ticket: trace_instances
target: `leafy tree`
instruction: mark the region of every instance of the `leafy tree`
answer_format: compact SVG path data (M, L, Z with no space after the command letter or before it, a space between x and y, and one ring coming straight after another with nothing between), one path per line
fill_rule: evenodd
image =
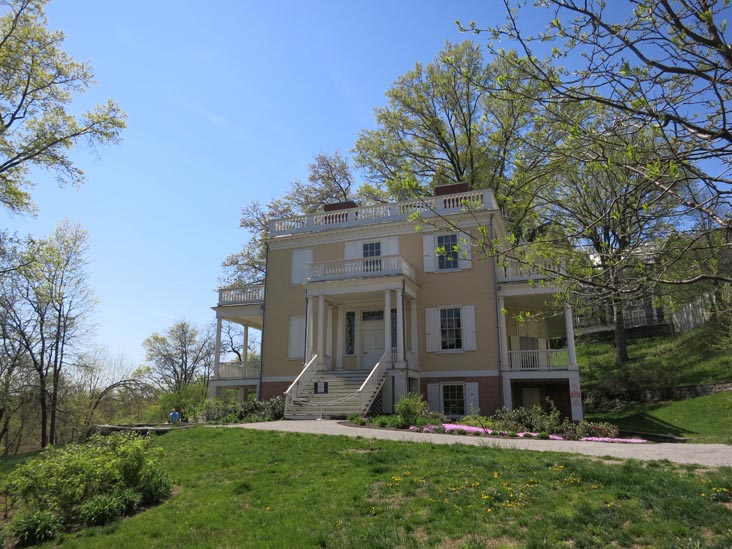
M204 392L214 361L214 340L212 330L208 328L200 330L185 320L181 320L174 323L165 334L154 333L143 341L143 346L146 352L146 359L151 362L149 373L151 380L159 387L167 392L178 393L200 380L204 381Z
M282 198L274 199L263 207L257 199L244 206L241 219L241 227L249 231L251 238L240 252L228 256L223 262L224 274L221 281L223 285L254 284L264 283L266 258L265 241L269 233L269 221L274 219L315 212L322 208L325 204L349 200L352 196L354 180L349 162L337 151L331 154L320 153L315 156L314 162L309 165L309 175L307 184L297 180L291 183L290 189Z
M618 129L646 128L656 135L652 148L640 155L625 154L610 159L628 172L636 172L639 186L653 185L666 197L675 201L677 208L695 211L718 229L726 231L721 247L729 249L732 226L732 181L728 176L732 163L732 132L730 126L732 63L725 17L726 2L671 0L632 0L607 4L600 0L541 0L551 21L543 32L532 36L524 32L520 19L523 3L504 0L507 16L506 24L486 29L493 41L488 44L489 50L509 65L529 72L536 88L547 90L537 98L544 109L555 109L562 103L598 105ZM732 280L728 273L713 272L700 263L695 269L671 278L664 277L671 271L658 270L654 281L667 284L690 283L705 279ZM702 232L709 230L710 224L699 224L688 240L698 242ZM522 56L500 49L507 41L517 46ZM550 43L552 51L543 60L538 54ZM472 22L467 28L477 33L484 32ZM616 132L610 131L605 134L610 145ZM689 184L680 186L679 179L685 179Z
M74 94L83 93L92 83L91 67L86 63L77 63L62 50L64 33L48 31L44 10L46 0L3 0L0 4L4 12L0 18L0 203L12 211L32 211L33 206L28 188L33 182L28 178L31 166L53 170L59 183L77 185L83 181L83 172L72 161L68 153L75 144L84 139L92 147L118 141L121 130L125 127L125 116L116 104L111 100L80 116L74 116L66 110Z
M20 267L13 269L3 277L0 292L0 304L5 313L3 321L6 344L21 353L35 374L41 426L40 443L42 447L56 442L56 421L59 402L59 393L64 372L72 361L77 346L86 334L87 326L85 322L95 302L92 292L87 286L86 255L88 244L87 234L80 226L62 222L50 237L36 242L30 242L20 252Z

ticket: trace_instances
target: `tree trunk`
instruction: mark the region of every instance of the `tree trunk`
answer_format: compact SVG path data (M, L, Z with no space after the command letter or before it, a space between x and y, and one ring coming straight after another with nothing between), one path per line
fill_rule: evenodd
M39 400L41 415L41 448L45 448L48 444L48 410L47 401L46 380L45 376L39 376Z
M613 309L613 325L615 354L615 361L616 365L621 365L629 360L623 314L622 305L620 302L614 301L612 305Z

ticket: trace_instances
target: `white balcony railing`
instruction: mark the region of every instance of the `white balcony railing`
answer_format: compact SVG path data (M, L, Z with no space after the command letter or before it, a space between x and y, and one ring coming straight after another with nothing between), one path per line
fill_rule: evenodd
M415 281L415 268L400 255L385 256L353 259L343 259L311 263L308 281L315 282L359 278L365 278L398 275L404 275Z
M219 364L217 374L215 375L215 379L258 379L260 376L260 366L246 365L240 362L226 362Z
M536 371L565 370L569 369L569 358L567 349L559 349L557 350L539 350L517 351L510 351L508 369L515 371Z
M547 260L542 260L538 261L534 264L530 264L510 258L506 260L504 265L498 267L498 278L499 282L521 281L554 278L552 271L556 269L556 265Z
M318 231L328 229L351 227L406 220L413 214L417 213L425 216L442 215L467 211L481 211L497 209L495 198L490 190L477 190L467 192L392 203L352 208L272 220L269 226L270 236Z
M219 294L218 305L233 305L264 303L264 285L255 285L239 288L234 288L220 289Z

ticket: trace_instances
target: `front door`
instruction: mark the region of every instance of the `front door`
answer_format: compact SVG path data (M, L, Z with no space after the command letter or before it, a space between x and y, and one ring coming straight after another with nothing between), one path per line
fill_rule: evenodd
M361 368L368 369L372 369L384 353L385 347L384 320L370 320L361 322L362 340L362 351Z

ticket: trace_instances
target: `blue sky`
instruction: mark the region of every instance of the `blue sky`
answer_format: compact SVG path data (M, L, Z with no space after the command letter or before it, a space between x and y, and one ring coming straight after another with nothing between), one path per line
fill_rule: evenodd
M484 26L502 21L502 3L497 0L444 2L436 0L302 1L221 1L209 4L184 0L141 1L53 0L46 8L50 28L65 31L65 50L76 59L91 62L97 84L73 103L80 111L111 96L128 115L122 144L101 149L98 156L80 147L74 157L87 174L87 183L79 189L58 189L49 173L37 173L33 195L40 212L36 217L13 216L1 210L0 227L44 237L64 218L79 222L90 232L90 283L98 298L95 341L116 355L123 352L133 367L145 361L141 344L144 338L184 318L200 326L212 321L221 260L240 247L248 235L238 227L241 207L255 198L264 203L284 193L291 180L307 178L307 166L317 152L349 151L360 130L373 127L373 109L384 104L384 92L418 61L431 62L448 39L455 42L475 37L458 33L454 20L475 20Z

